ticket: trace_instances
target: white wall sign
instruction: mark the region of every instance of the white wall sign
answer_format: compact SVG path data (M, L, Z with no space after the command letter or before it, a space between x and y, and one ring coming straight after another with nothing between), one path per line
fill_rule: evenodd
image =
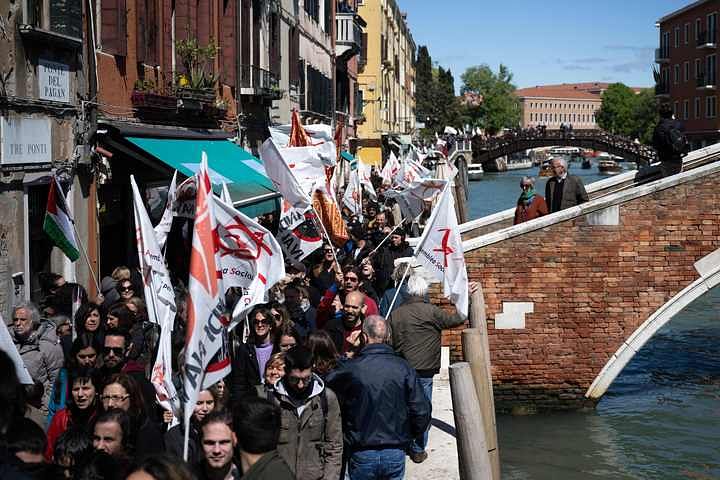
M21 164L52 163L51 127L49 118L34 118L14 116L8 117L2 116L0 122L0 137L1 151L0 164L4 165Z
M68 65L40 58L38 66L39 99L68 103L70 102L69 76L69 69Z

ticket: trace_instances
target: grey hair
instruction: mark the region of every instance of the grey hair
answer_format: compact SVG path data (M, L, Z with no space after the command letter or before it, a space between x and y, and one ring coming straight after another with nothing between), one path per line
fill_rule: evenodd
M428 293L429 287L427 280L421 276L417 274L413 274L408 278L406 288L407 286L407 293L412 296L416 296L423 297Z
M405 275L406 269L410 266L409 262L399 262L395 266L393 272L391 276L392 279L396 284L401 281L402 277Z
M520 182L521 187L524 183L528 183L533 186L535 185L535 177L523 176Z
M31 301L22 302L17 305L13 307L13 314L20 309L25 309L29 314L32 322L35 327L40 326L40 319L41 319L39 310L37 306Z
M386 319L379 315L370 315L363 320L362 331L367 336L370 343L387 343L390 337L390 327Z
M553 157L550 162L557 161L562 164L564 168L567 169L568 166L567 161L565 158L559 157Z

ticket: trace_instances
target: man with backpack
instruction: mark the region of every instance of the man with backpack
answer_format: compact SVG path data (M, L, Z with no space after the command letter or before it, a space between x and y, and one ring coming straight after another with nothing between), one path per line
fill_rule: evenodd
M680 121L673 118L673 112L669 104L662 104L659 109L660 119L653 132L652 144L658 152L658 156L661 163L661 169L663 177L667 177L681 172L683 163L682 157L688 153L689 149L689 144L684 134L684 128Z
M340 408L336 396L330 389L326 388L322 379L312 372L313 360L312 352L302 346L297 346L286 352L285 363L285 375L268 394L269 399L281 409L282 426L277 449L280 455L290 467L296 478L306 480L337 480L341 474L343 441Z

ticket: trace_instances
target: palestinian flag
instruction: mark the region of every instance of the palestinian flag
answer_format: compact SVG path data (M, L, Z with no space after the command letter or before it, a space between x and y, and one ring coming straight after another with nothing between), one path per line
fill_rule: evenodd
M69 215L68 210L63 191L57 179L57 177L53 176L48 196L47 208L43 226L43 230L52 240L57 247L60 248L71 261L76 261L79 257L79 253L77 241L74 234L73 222Z

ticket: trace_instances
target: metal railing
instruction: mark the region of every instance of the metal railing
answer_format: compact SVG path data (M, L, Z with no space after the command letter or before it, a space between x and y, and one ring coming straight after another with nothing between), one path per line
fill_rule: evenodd
M655 94L656 96L665 95L669 95L670 91L669 85L668 84L663 82L655 85Z
M709 31L702 31L697 34L697 39L696 43L698 47L711 47L716 45L716 30L711 30Z
M717 83L715 75L705 75L704 73L700 73L696 79L696 85L698 88L702 88L715 87Z
M659 48L655 48L655 60L657 63L669 61L670 56L669 53L669 48L667 47L663 47Z
M239 84L241 88L252 88L258 91L258 93L262 93L279 92L279 80L272 72L252 65L240 65L240 80Z

